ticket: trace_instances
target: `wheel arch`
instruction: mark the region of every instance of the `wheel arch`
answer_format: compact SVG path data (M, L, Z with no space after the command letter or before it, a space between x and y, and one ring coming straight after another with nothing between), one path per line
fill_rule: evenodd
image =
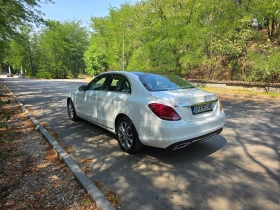
M115 119L115 132L117 135L118 142L122 150L130 154L132 154L138 152L143 149L144 145L139 138L137 129L134 124L133 122L126 114L120 113L120 115L119 113ZM131 146L129 149L125 149L124 147L120 141L118 137L117 128L116 129L118 121L123 117L125 117L129 119L132 123L133 124L132 133L135 132L136 137L133 138L134 146ZM134 132L133 130L134 128Z
M71 99L72 100L68 95L67 100L67 105Z
M138 130L133 122L129 116L123 113L119 113L115 119L114 126L115 133L117 134L117 130L116 129L118 120L122 117L126 117L131 120L134 125L135 131L136 129L137 134L139 134Z
M120 118L125 116L126 117L130 119L131 120L126 114L120 113L120 115L119 113L115 119L114 127L115 129L115 133L117 133L116 126L117 128L117 123Z

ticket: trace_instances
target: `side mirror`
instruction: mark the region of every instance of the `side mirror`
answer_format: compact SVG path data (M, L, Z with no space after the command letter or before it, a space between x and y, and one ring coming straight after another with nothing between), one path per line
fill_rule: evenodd
M85 91L87 87L87 85L83 85L79 87L78 90L81 91Z

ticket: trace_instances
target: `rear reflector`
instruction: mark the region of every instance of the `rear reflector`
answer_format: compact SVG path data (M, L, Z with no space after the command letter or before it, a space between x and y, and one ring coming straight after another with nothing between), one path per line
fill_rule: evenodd
M222 104L220 100L219 101L220 110L223 110Z

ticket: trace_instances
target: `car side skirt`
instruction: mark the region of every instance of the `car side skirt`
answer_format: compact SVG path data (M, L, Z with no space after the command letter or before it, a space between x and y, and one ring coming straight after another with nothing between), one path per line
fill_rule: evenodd
M97 122L91 120L86 117L85 117L82 115L77 115L78 117L91 123L96 125L109 131L114 134L116 134L113 128L108 127L101 124Z

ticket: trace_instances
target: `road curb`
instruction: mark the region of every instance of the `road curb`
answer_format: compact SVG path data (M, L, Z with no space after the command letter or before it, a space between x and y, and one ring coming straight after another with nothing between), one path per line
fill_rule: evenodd
M4 86L9 90L13 97L21 107L22 109L32 121L33 123L47 140L52 147L58 155L66 164L82 187L86 190L89 195L96 203L98 207L102 210L116 210L87 176L80 168L78 165L69 155L59 144L55 139L37 120L25 107L21 102L13 93L4 83L2 80Z

